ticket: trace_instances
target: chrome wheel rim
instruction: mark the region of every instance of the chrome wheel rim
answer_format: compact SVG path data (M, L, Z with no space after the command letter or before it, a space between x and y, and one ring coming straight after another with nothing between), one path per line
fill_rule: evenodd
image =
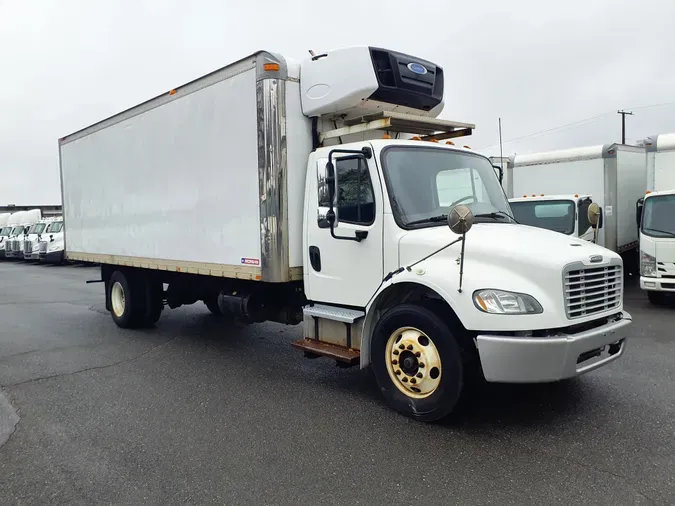
M392 381L401 392L410 397L420 399L432 395L437 389L440 384L442 372L440 355L436 346L431 338L420 330L412 327L399 328L390 335L386 345L385 356L387 370Z
M124 314L125 304L125 297L124 290L122 286L119 282L114 282L112 286L111 293L111 298L112 308L115 315L119 318Z

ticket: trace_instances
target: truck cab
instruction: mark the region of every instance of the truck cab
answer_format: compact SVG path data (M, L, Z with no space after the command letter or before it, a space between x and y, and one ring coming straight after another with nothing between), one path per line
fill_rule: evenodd
M39 260L39 245L43 234L47 228L51 221L52 220L40 220L29 228L28 233L25 237L23 244L23 254L24 260L31 261Z
M534 195L508 199L515 218L521 224L550 230L592 242L596 242L596 230L602 227L602 219L600 218L596 228L589 222L588 211L593 201L591 195L553 195Z
M63 262L64 258L64 223L62 217L58 217L49 222L43 234L38 246L39 258L40 262L59 264Z
M640 287L645 290L651 303L656 304L664 303L667 293L675 294L675 223L673 219L675 212L675 190L649 192L638 202L637 217L638 226L640 231Z

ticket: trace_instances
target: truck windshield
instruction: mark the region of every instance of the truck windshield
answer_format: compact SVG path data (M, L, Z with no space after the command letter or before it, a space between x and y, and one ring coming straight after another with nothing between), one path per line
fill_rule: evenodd
M451 208L459 204L467 206L473 212L476 222L489 222L514 223L510 207L493 169L489 161L481 156L443 148L402 146L384 149L382 157L385 178L395 218L400 227L407 228L443 225Z
M23 226L17 226L12 229L11 235L15 236L20 235L24 233L25 227Z
M63 222L52 222L47 228L46 233L57 233L61 231L63 227Z
M43 223L39 223L31 227L30 233L33 234L42 234L47 224Z
M535 227L547 229L569 235L573 234L575 230L575 202L566 200L538 200L536 201L527 201L511 202L511 206L514 216L519 223Z
M663 195L645 198L644 204L642 226L642 232L647 235L655 237L675 237L675 222L672 217L675 212L675 195Z
M9 235L12 229L11 227L3 227L5 228L0 229L0 236L4 237Z

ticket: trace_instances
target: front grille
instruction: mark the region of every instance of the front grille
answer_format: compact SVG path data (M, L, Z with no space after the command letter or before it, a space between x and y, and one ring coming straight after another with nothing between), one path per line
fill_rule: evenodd
M613 309L620 306L622 297L622 265L610 265L603 267L575 267L565 273L564 280L566 314L569 319L579 318Z
M32 241L26 240L23 244L23 252L30 255L32 252Z
M39 252L42 253L46 253L48 249L48 242L46 241L41 241L39 244Z
M10 252L14 251L14 245L16 241L12 240L11 240L7 242L6 250Z

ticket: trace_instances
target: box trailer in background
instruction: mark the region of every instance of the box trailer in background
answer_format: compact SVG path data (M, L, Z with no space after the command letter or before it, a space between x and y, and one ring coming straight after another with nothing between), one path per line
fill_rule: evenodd
M548 231L514 224L509 205L488 158L447 140L471 134L474 125L435 119L442 108L445 76L440 66L413 56L379 48L354 47L318 54L299 63L270 52L257 53L64 138L59 143L67 259L100 263L106 304L116 325L126 328L154 325L164 308L202 301L219 318L303 324L303 336L293 344L311 358L330 357L342 365L372 366L380 389L391 407L419 420L435 420L449 413L478 374L493 382L544 382L580 375L609 363L622 355L631 316L623 311L622 262L618 255L582 240L573 249L567 237Z
M669 133L648 138L645 142L646 158L647 162L646 195L637 202L637 220L640 231L640 284L642 289L647 290L649 300L656 305L663 302L668 292L675 293L675 133Z
M598 244L622 255L637 267L638 231L635 222L635 202L644 194L646 175L645 152L643 148L618 144L608 144L532 154L515 155L511 157L507 171L508 175L507 195L511 198L534 196L561 195L575 196L587 195L601 207L601 214L597 236ZM588 202L583 200L574 212L578 223L585 222ZM586 228L584 223L580 228Z
M543 228L593 242L597 242L596 229L592 226L588 213L592 200L592 196L583 194L565 195L532 195L516 197L509 199L514 218L521 224Z

